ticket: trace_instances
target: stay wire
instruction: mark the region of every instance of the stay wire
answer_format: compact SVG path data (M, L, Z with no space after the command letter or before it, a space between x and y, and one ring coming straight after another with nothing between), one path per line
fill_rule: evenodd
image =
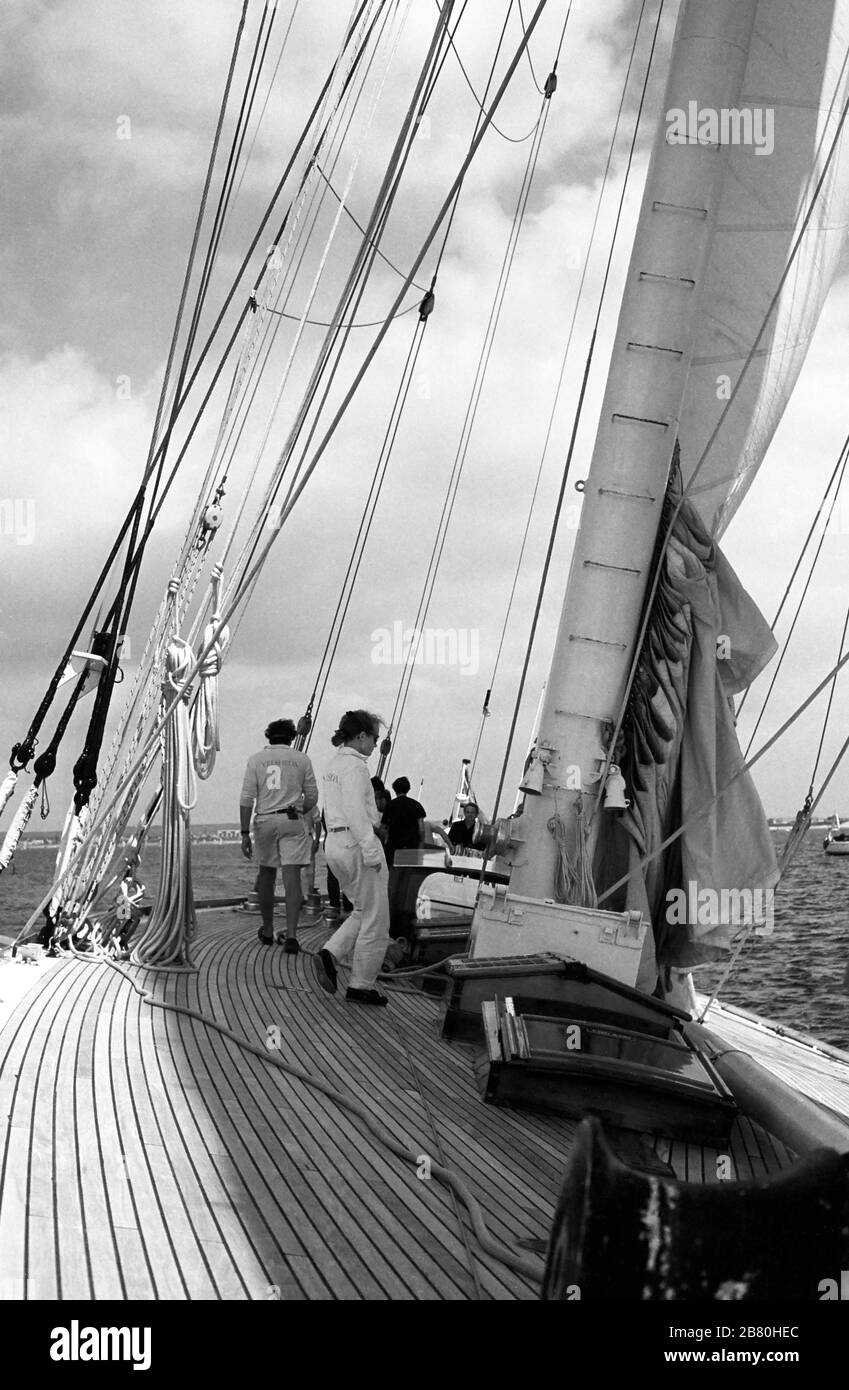
M416 325L402 372L401 378L356 536L323 654L319 666L319 671L308 706L313 722L323 700L371 530L409 391L414 376L426 325L426 320ZM307 736L304 748L308 748L311 732Z
M849 436L847 436L838 465L841 471L834 495L829 506L826 523L819 541L788 632L774 670L759 713L749 738L745 752L746 757L751 748L765 714L798 621L807 596L808 590L814 576L826 535L829 522L841 488L849 459ZM740 712L738 708L737 720Z
M24 740L13 746L10 763L14 770L22 770L32 757L40 729L52 703L64 672L130 528L145 492L146 485L162 452L161 442L145 468L141 483L129 506L116 538L111 547L30 726ZM234 280L178 407L182 408L191 391L226 312L259 241L310 128L332 82L335 66L330 72L303 128L294 151L274 192ZM361 0L360 6L346 38L348 44L370 0ZM192 265L187 270L178 316L182 317ZM247 311L246 305L226 349L228 353ZM196 427L209 396L208 392L194 423ZM201 221L200 216L194 233L197 240ZM174 346L169 354L169 365L173 360ZM266 269L263 265L259 280ZM194 241L192 255L197 245Z
M551 527L524 659L521 672L494 804L493 821L497 818L513 744L553 553L585 399L600 321L637 140L650 78L658 33L665 0L660 0L632 135L622 188L586 360L561 482ZM642 0L629 67L629 73L642 26L647 0Z
M529 48L525 50L527 57L533 82L539 95L543 95L543 89L538 82ZM525 24L521 0L518 0L518 7L520 22L524 34L525 29Z
M456 59L468 87L477 105L480 112L485 112L484 104L477 95L476 91L452 37L450 43ZM492 122L492 127L499 136L511 143L523 143L534 135L539 121L539 117L531 128L523 137L514 137L506 133ZM504 25L505 32L512 7L512 0L510 0ZM434 0L437 5L439 5L439 0Z
M490 700L497 676L500 660L526 546L543 470L552 434L577 319L582 302L584 288L611 166L637 46L646 0L644 0L636 28L621 93L589 236L587 252L582 269L565 346L561 361L555 393L546 431L522 540L499 643L485 699L471 761L471 775L474 773L483 735L490 713Z
M538 136L530 150L493 301L461 433L461 439L449 479L435 539L413 628L416 637L407 659L392 714L392 726L396 732L402 720L421 641L421 635L429 608L471 439L507 289L548 113L548 102L538 124Z
M246 125L256 88L254 78L258 83L261 64L257 67L257 57L263 34L268 7L266 0L257 34L230 144L227 161L218 197L197 291L175 391L174 405L150 505L155 501L164 466L167 450L179 410L178 402L189 366L207 296L224 222L229 205L230 194Z
M326 181L319 197L311 192L306 218L301 222L299 212L295 244L286 275L276 294L276 305L267 304L262 308L266 318L259 348L251 363L247 379L243 385L240 399L236 405L220 452L221 460L216 496L224 491L239 443L280 328L282 317L292 317L299 323L310 322L302 314L295 316L284 313L291 299L306 258L307 251L325 201L329 186ZM350 107L346 116L341 102L332 116L342 112L340 123L331 136L328 152L332 174L341 155L366 81L373 65L389 12L388 8L377 13L364 43L369 44L380 21L380 32L362 74L358 74L359 93L351 86L346 89L345 100L350 100ZM235 538L235 532L247 502L247 495L253 485L271 426L269 420L263 442L259 447L252 470L233 521L222 559L226 561ZM320 172L317 153L329 128L328 120L309 168ZM228 399L232 398L240 370L236 365ZM299 196L305 187L309 169L300 183ZM248 302L254 309L256 297ZM293 209L290 203L287 219Z
M813 769L810 781L809 794L812 794L830 718L837 680L837 672L835 674L830 687L827 705ZM849 607L847 605L838 652L838 664L842 656L846 643L847 631L849 624Z
M334 65L316 102L264 216L242 263L180 401L181 408L195 384L209 349L220 327L226 312L262 234L271 212L332 81L335 70ZM197 411L177 461L172 470L146 527L145 536L149 535L157 519L196 430L250 308L250 304L261 284L271 260L270 252L266 257L254 282L253 291L243 305L213 376ZM370 0L363 0L353 25L346 39L347 43ZM346 76L345 88L352 79L362 55L362 48L355 57L352 69ZM290 205L278 230L274 245L282 238L291 209ZM122 530L123 536L130 521L129 516ZM386 0L381 0L379 12Z
M401 278L405 278L405 274L380 248L376 248L378 256ZM340 197L327 176L320 166L316 165L317 172L327 185L330 192L337 202L341 202ZM349 219L363 236L366 229L345 204L344 211ZM427 292L425 287L412 280L412 285L423 294Z
M730 788L756 765L787 732L823 692L849 660L847 652L810 693L787 720L782 725L759 749L751 758L744 758L736 772L710 797L688 816L686 820L653 850L640 858L628 872L598 896L598 906L631 881L636 872L655 860L691 826L708 814ZM833 765L827 781L822 787L814 805L820 798L849 745L848 738Z
M365 322L352 322L336 325L331 322L307 318L302 320L306 325L327 329L336 327L340 330L347 330L379 327L384 321L383 319ZM399 319L419 308L421 302L418 298L415 302L407 306L391 316L393 320ZM268 308L267 313L291 320L301 322L302 316L285 311Z
M399 277L404 278L404 272L378 247L377 254ZM316 165L317 173L327 184L329 190L338 203L341 200L328 176L320 166ZM345 214L363 236L366 232L362 224L346 204L343 209ZM448 52L446 47L431 85L431 89L435 86ZM455 23L454 31L455 35L469 0L464 0L460 13ZM425 286L414 280L410 283L423 295L428 292ZM430 89L423 99L423 111L430 97ZM323 323L319 326L328 326Z
M265 97L254 131L251 142L234 194L234 201L238 198L247 170L250 165L257 139L265 117L271 94L274 88L282 61L286 51L290 34L299 8L300 0L295 0L282 41L281 47L268 86Z
M808 532L798 555L793 569L770 627L774 631L779 620L803 561L809 545L825 508L831 490L841 466L845 466L845 455L849 447L849 436L847 436L838 455L837 461L829 478L820 503L815 513ZM736 710L736 718L738 722L747 698L754 686L750 684L743 693Z
M176 390L178 396L185 377L219 249L224 225L229 207L235 174L246 134L276 12L276 1L266 30L265 23L269 8L266 0L246 78L206 252ZM134 599L146 544L145 540L136 551L132 561L133 569L119 631L119 639L125 635ZM153 511L161 481L166 455L163 451L148 502L149 512ZM262 55L257 57L264 36ZM131 536L130 549L134 546L135 538Z
M89 832L92 836L101 829L119 802L125 799L154 742L159 739L166 724L186 694L221 631L230 621L258 576L281 528L292 511L324 454L337 428L388 331L391 322L388 318L375 338L342 401L336 410L294 494L278 516L275 525L250 573L243 578L238 590L223 607L220 619L208 641L203 642L188 673L137 752L136 761L127 773L125 782L102 804ZM476 138L466 155L457 174L418 251L407 282L399 291L390 314L399 306L412 278L423 261L480 146L490 123L516 70L527 44L548 1L538 0L533 16L500 84ZM75 871L79 854L78 848L72 855L64 872L51 886L22 929L22 938L38 919L44 907L54 896L64 876Z
M135 546L145 504L144 499L139 506L131 526L120 585L105 625L111 633L104 655L107 663L101 673L82 751L74 767L75 804L79 812L88 802L90 794L97 782L97 767L109 708L117 676L119 649L127 630L146 544L147 530L143 542ZM196 328L196 318L204 298L214 256L215 234L227 184L230 167L229 163L213 224L213 229L201 277L201 283L176 388L179 394ZM244 27L240 22L221 110L221 118L229 101L230 82ZM162 453L149 498L145 499L149 510L153 507L160 482L165 455ZM246 93L252 77L249 72ZM239 119L244 109L244 95Z
M379 20L381 23L380 34L365 67L363 76L358 79L360 83L360 92L354 96L350 109L341 126L333 135L330 143L331 169L332 174L339 159L352 122L355 110L374 62L382 34L386 27L386 17L381 21L381 10L379 10L372 22L365 43L369 45ZM294 290L294 286L305 256L311 230L308 226L306 231L302 230L298 234L301 244L297 251L294 266L291 270L290 281L283 303L288 303ZM247 494L244 494L230 532L225 549L225 556L229 554L230 549L235 538L236 527L246 505ZM326 181L316 204L309 213L314 228L328 191L328 185ZM267 363L269 353L281 322L279 317L275 319L268 318L264 332L264 343L268 336L269 325L274 321L274 330L271 336L271 342L265 350L265 359ZM257 456L247 487L250 488L256 475L264 448L264 441ZM244 564L245 555L250 544L250 539L244 543L235 571L237 575ZM231 633L231 644L235 640L245 611L244 606ZM269 484L262 507L267 508L274 493L274 488ZM246 421L250 402L245 405L243 417L239 430L239 437ZM251 393L251 402L254 398L259 383L258 378ZM317 155L312 162L310 167L318 169ZM195 629L203 619L200 613L195 622ZM228 462L220 486L226 481ZM302 326L305 321L303 314L297 319ZM256 360L251 367L252 373L257 365ZM337 148L334 153L332 146L337 143ZM281 286L278 303L282 294ZM269 434L266 430L266 441ZM230 462L233 456L231 451ZM279 486L279 481L274 487Z
M148 458L140 486L131 503L124 523L107 557L65 650L22 742L13 746L9 765L21 771L34 755L38 734L50 708L69 661L100 592L105 584L126 535L141 514L147 481L152 471L156 437L164 408L202 225L233 75L243 32L249 0L244 0L237 29L204 185L191 244L156 413Z
M452 4L447 4L440 12L440 19L393 152L355 263L337 311L340 316L356 313L363 296L375 258L375 250L383 233L415 135L415 113L419 110L427 76L444 41ZM274 504L288 466L320 387L331 353L335 351L335 360L329 369L322 393L282 506L286 509L299 480L299 476L341 363L351 327L343 330L340 324L333 330L323 346L295 424L290 432L284 451L287 456L269 500L269 507ZM243 571L250 565L260 540L258 531L252 543ZM385 334L394 317L398 300L382 323L381 334Z
M327 640L319 665L319 672L306 708L312 722L305 739L304 748L309 746L314 720L323 700L374 519L409 391L415 372L430 313L422 314L426 299L419 304L420 315L403 368L356 536ZM422 104L415 123L417 129L434 91L448 52L448 46L444 45L442 55L422 98ZM451 224L457 204L455 200L432 276L429 295L435 290ZM465 0L454 26L455 36L466 8ZM500 40L493 63L493 72L500 46Z
M493 301L458 447L448 484L414 625L417 640L402 674L388 731L396 733L403 717L421 638L421 629L429 608L460 479L468 450L496 333L544 132L550 103L549 95L544 95L537 124L537 136L529 154ZM493 79L512 6L511 0L492 62L485 91L485 98ZM441 260L458 206L460 187L448 220L440 254ZM480 117L476 121L472 142L478 137ZM569 16L568 11L558 49L559 54ZM391 749L385 769L387 774L392 755Z

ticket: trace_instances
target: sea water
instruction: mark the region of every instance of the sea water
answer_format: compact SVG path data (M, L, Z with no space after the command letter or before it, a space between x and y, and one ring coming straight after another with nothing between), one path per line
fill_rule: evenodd
M823 831L810 831L775 896L774 929L770 936L750 940L720 992L720 998L807 1033L849 1051L849 997L843 985L849 958L849 857L826 856L822 850ZM15 873L6 872L0 879L0 937L14 937L48 888L55 860L55 847L21 849L14 862ZM224 843L195 842L192 847L192 871L196 898L247 896L252 888L257 868L242 857L238 840ZM150 845L144 857L141 877L151 895L158 879L158 846ZM698 991L709 993L721 974L713 967L696 972L695 981ZM776 833L777 848L785 836Z

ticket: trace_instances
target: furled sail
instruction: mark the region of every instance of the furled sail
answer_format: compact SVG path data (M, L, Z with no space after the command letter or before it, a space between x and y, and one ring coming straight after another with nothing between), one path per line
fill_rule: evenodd
M849 0L759 0L738 109L724 113L699 112L697 102L679 116L680 129L667 117L667 137L722 141L728 163L700 306L700 321L680 419L681 462L685 486L699 467L689 495L715 538L723 533L755 476L793 389L838 264L849 219L849 130L839 124L849 90ZM811 205L813 209L771 315L769 310ZM687 23L697 29L701 7L691 6ZM720 428L700 467L699 463L721 418Z
M680 217L714 219L709 249L701 274L691 281L699 296L690 360L677 419L675 463L658 536L662 541L671 522L671 537L655 556L656 587L616 758L625 773L631 800L620 820L604 817L595 860L596 885L603 897L613 884L622 885L605 905L639 907L651 916L658 964L682 969L724 956L737 928L771 920L770 890L779 876L765 815L737 742L729 698L748 685L775 652L774 638L716 545L756 474L794 386L838 264L849 215L849 160L841 121L849 90L849 0L757 0L735 12L718 0L686 4L679 18L669 91L699 95L698 51L711 63L723 40L746 48L742 78L732 106L712 109L696 100L663 114L655 152L680 142L721 148L722 180L704 200L676 198ZM647 192L642 218L666 205ZM655 962L645 959L640 984L650 988ZM649 382L643 416L662 419L664 410L651 411ZM683 274L673 253L666 258L667 274Z

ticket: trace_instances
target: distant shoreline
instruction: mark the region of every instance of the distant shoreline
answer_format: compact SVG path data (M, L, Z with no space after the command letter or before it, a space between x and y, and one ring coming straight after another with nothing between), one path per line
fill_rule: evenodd
M219 830L206 830L199 828L191 834L191 843L229 844L239 841L241 832L238 827ZM22 837L17 847L18 850L39 848L51 848L58 849L61 841L61 834L57 832L50 836ZM146 846L157 846L162 844L161 832L146 838ZM132 837L128 837L121 841L122 847L128 846Z
M200 826L191 833L191 842L198 844L228 844L236 842L240 839L240 827L230 826L207 828ZM57 831L40 836L22 836L17 849L50 848L58 849L61 839L61 832ZM768 818L769 829L775 831L789 831L795 825L795 818ZM809 828L809 832L822 832L833 828L834 816L824 820L813 821ZM161 831L157 830L154 835L147 838L146 843L149 847L158 846L162 843ZM122 840L122 847L128 845L131 837ZM845 817L839 816L840 824L847 824Z

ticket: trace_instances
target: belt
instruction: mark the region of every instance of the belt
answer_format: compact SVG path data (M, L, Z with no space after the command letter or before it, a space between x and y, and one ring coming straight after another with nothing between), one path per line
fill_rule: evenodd
M351 828L348 826L339 826L337 827L328 827L328 833L336 833L348 830Z
M288 812L285 808L280 810L266 813L262 813L254 817L255 821L256 821L274 816L283 815L288 815ZM298 812L295 814L299 817L303 816L303 812Z

